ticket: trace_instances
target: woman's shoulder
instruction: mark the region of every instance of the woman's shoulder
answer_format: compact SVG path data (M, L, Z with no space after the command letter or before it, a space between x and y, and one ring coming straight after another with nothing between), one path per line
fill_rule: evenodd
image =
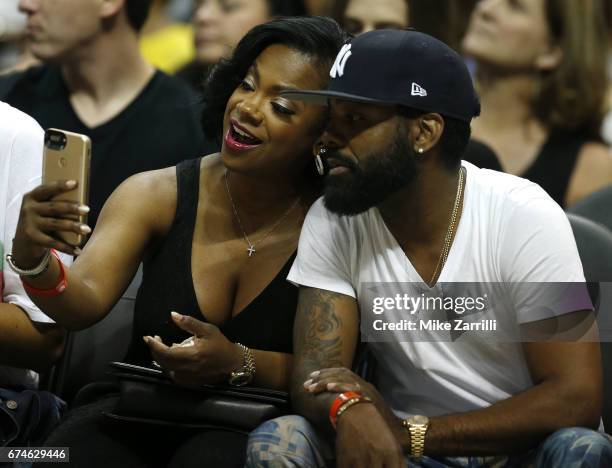
M143 221L148 220L154 229L165 231L167 227L171 225L176 208L177 198L177 187L176 166L139 173L128 178L116 189L111 198L113 204L118 204L124 213L131 213Z
M584 197L608 185L612 184L612 153L609 147L602 143L597 141L585 141L580 148L568 191L566 195L566 206L569 206Z

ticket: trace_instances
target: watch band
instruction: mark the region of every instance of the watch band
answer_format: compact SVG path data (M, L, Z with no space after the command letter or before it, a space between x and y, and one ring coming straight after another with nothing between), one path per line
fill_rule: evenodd
M424 456L425 438L429 423L428 421L423 423L414 423L410 420L413 418L409 418L401 422L403 426L410 434L410 453L411 457L418 458Z
M12 258L12 254L6 254L5 258L10 269L16 273L21 276L28 277L34 277L38 276L45 271L48 267L50 263L51 255L51 250L47 249L45 254L38 265L31 269L26 270L19 267L14 263Z
M256 366L254 358L252 352L249 348L244 345L240 343L235 343L243 350L244 356L244 362L243 367L246 372L254 376L256 372Z
M241 343L234 343L242 349L243 353L243 365L241 368L231 372L229 380L229 384L233 386L244 386L251 382L256 372L256 367L254 357L251 350Z

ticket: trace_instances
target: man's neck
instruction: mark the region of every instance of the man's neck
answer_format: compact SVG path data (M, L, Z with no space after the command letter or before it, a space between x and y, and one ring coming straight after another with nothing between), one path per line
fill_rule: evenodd
M145 61L140 52L136 33L131 31L106 33L79 53L79 57L62 64L62 73L70 94L70 101L79 118L89 127L94 127L110 120L124 110L138 95L150 80L155 69Z
M446 234L457 195L459 178L459 169L450 171L445 169L429 167L423 169L416 180L407 187L395 193L378 206L380 212L385 222L401 247L407 250L432 246L435 250L439 247Z

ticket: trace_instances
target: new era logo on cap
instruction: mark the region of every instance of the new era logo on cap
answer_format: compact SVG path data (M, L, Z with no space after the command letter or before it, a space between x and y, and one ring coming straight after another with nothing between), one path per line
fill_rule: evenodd
M469 71L460 55L444 43L426 34L411 30L381 29L361 34L354 38L340 50L330 71L331 78L327 90L288 90L281 94L290 98L327 106L332 99L387 106L399 106L424 112L438 113L447 118L455 118L467 122L480 113L480 106Z
M412 85L411 94L413 96L417 96L426 97L427 95L427 91L419 85L413 81Z
M351 44L345 44L341 49L337 56L335 61L330 72L330 76L333 78L341 77L343 76L346 63L352 54L351 49Z

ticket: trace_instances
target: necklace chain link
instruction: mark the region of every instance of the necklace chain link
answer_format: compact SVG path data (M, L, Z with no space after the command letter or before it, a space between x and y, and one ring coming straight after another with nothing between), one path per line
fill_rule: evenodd
M465 171L463 167L459 170L459 180L458 187L450 221L445 237L442 250L435 269L431 278L429 284L433 285L437 275L444 267L449 253L452 239L455 229L460 204L463 196L465 176Z

